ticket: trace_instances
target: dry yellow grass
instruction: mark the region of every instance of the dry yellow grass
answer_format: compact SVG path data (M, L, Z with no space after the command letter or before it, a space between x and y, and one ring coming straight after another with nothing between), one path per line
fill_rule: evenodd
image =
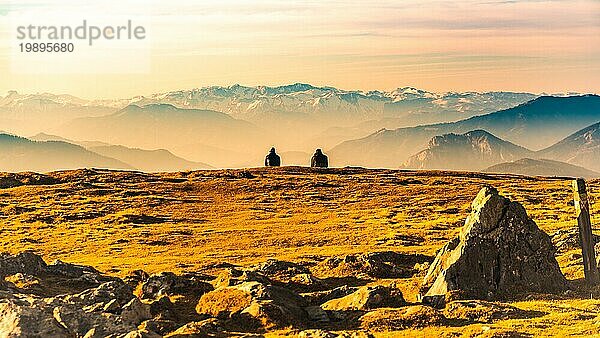
M576 226L569 179L564 179L440 172L411 172L353 169L317 170L291 167L247 170L254 178L245 178L245 171L240 170L153 174L94 171L67 171L47 174L57 183L49 185L28 185L0 190L2 224L0 242L3 251L14 253L29 249L41 254L48 260L59 259L93 266L108 273L121 276L134 269L143 269L148 272L169 271L177 272L198 270L213 271L217 264L225 262L246 265L272 258L295 261L311 260L346 254L389 250L432 255L460 229L469 210L471 200L483 185L493 185L503 194L523 204L532 218L548 233ZM398 332L391 335L433 336L460 333L474 335L513 330L538 335L561 335L569 333L586 336L599 333L600 301L574 297L567 300L535 300L512 304L523 309L535 309L548 314L537 318L501 321L491 324L475 324L462 327L436 327ZM581 264L573 264L574 251L559 256L559 263L569 279L582 279ZM588 182L593 214L592 224L600 224L600 180ZM399 281L409 301L414 301L420 280L419 276Z

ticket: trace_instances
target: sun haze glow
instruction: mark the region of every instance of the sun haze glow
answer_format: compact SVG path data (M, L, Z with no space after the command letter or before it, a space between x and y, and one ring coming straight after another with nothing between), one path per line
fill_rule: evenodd
M97 1L72 1L26 0L0 5L0 16L33 8L50 8L57 10L79 6L86 11L117 11L121 15L142 15L151 19L148 35L152 42L150 71L142 74L61 74L26 75L11 73L10 58L10 32L7 25L0 26L0 72L5 75L0 80L0 91L43 92L69 93L89 98L114 98L211 85L275 85L297 82L334 86L346 89L390 89L408 85L436 91L501 90L540 92L600 92L600 1L588 0L520 1L514 0L475 0L453 1L419 0L395 1L297 1L293 2L269 0L247 1L120 1L116 7Z

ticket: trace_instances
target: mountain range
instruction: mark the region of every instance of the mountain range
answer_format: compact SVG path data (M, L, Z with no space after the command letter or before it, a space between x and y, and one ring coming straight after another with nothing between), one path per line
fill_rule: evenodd
M27 138L4 134L0 134L0 148L2 152L0 165L4 171L16 172L21 171L39 171L43 172L64 169L72 169L88 167L134 170L138 170L150 172L195 170L202 169L212 169L210 165L203 163L189 161L174 155L165 149L149 150L131 148L99 142L78 142L54 135L40 134Z
M31 135L41 131L59 133L62 129L58 126L71 125L70 121L77 118L99 117L114 114L129 106L154 106L166 104L177 108L220 112L239 120L250 122L255 128L266 130L271 142L292 150L311 151L316 147L330 148L345 140L366 136L379 128L395 128L426 123L454 121L511 107L535 98L535 93L494 92L434 93L410 87L405 87L390 91L355 91L297 83L275 87L262 86L250 87L238 85L223 87L216 86L154 94L123 99L105 100L85 100L70 95L38 94L22 94L12 91L5 97L0 97L0 122L5 130L19 135Z
M0 122L5 122L2 128L12 135L21 127L16 121L35 131L30 141L55 141L77 146L106 160L113 160L116 167L148 171L183 170L216 167L244 167L261 165L266 151L274 145L281 154L283 164L306 164L315 147L325 149L333 166L355 165L374 167L432 169L483 170L499 163L515 163L524 157L533 160L550 159L598 171L600 100L598 95L542 96L525 93L499 92L433 93L410 87L389 91L351 91L298 83L279 87L246 87L238 85L227 87L209 87L115 100L84 100L69 95L9 93L6 97L0 97Z
M557 97L543 96L512 108L484 115L477 116L451 123L434 124L391 130L382 129L364 138L346 141L330 150L332 161L336 166L351 165L358 165L374 167L397 167L403 164L409 157L423 149L427 148L429 140L436 136L453 133L462 134L477 130L484 130L506 141L534 150L539 150L550 146L559 141L566 136L599 121L600 121L600 96L594 95L583 95L568 97Z
M516 160L533 155L533 152L525 148L503 140L483 130L476 130L461 134L447 134L433 137L426 149L410 157L402 166L403 168L418 169L472 170L478 171L499 163Z
M4 171L14 172L27 171L45 172L64 169L73 169L85 167L90 167L133 170L134 168L130 165L118 160L97 154L78 145L73 144L61 141L34 141L24 138L12 135L4 134L0 134L0 168Z
M553 175L591 177L599 177L600 159L599 145L600 141L600 123L596 123L573 134L545 149L536 152L503 140L483 130L472 131L464 134L448 134L432 137L427 148L410 157L401 167L408 169L432 169L455 170L482 171L549 176Z
M257 123L269 123L273 118L278 122L286 118L302 119L307 118L314 122L330 126L353 126L361 122L389 118L403 118L414 115L431 120L447 121L508 108L533 99L536 95L528 93L496 92L434 93L410 87L405 87L390 91L351 91L328 87L318 87L307 84L297 83L296 84L274 87L261 86L249 87L238 85L227 87L208 87L197 89L171 92L142 97L132 100L134 104L143 105L161 103L167 103L182 108L207 109L223 112L236 118ZM397 123L413 123L408 119L403 119Z
M91 117L75 119L54 130L53 133L75 140L95 139L114 144L147 149L164 148L168 149L183 148L188 145L196 145L181 155L194 161L209 162L215 157L208 157L203 152L203 146L225 149L219 157L221 162L240 160L227 158L228 151L243 148L249 152L258 148L262 152L269 144L263 140L265 136L261 129L248 122L236 119L226 114L212 110L180 109L168 104L151 104L142 107L135 105L130 105L113 114L100 117Z
M576 132L557 143L539 152L539 156L554 159L585 167L596 171L600 171L600 122Z

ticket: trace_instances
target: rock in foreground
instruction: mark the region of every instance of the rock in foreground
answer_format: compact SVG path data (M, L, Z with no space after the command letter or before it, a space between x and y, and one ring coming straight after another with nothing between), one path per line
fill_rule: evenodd
M555 293L567 289L567 283L554 256L555 249L549 236L539 228L533 220L529 218L523 206L500 195L496 189L487 187L482 189L472 203L472 211L459 235L443 247L438 253L424 280L422 292L424 302L440 306L448 293L467 299L501 300L532 292L543 293Z

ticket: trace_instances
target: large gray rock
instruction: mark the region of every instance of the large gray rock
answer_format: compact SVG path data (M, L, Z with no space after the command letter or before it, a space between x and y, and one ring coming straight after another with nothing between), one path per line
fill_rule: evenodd
M472 211L459 235L447 244L439 251L424 280L422 291L423 302L440 306L447 294L452 293L460 298L473 299L501 300L532 292L541 293L553 293L565 290L567 286L566 280L561 272L554 255L555 249L548 235L540 229L528 215L522 205L499 195L496 189L489 187L484 187L472 203Z

